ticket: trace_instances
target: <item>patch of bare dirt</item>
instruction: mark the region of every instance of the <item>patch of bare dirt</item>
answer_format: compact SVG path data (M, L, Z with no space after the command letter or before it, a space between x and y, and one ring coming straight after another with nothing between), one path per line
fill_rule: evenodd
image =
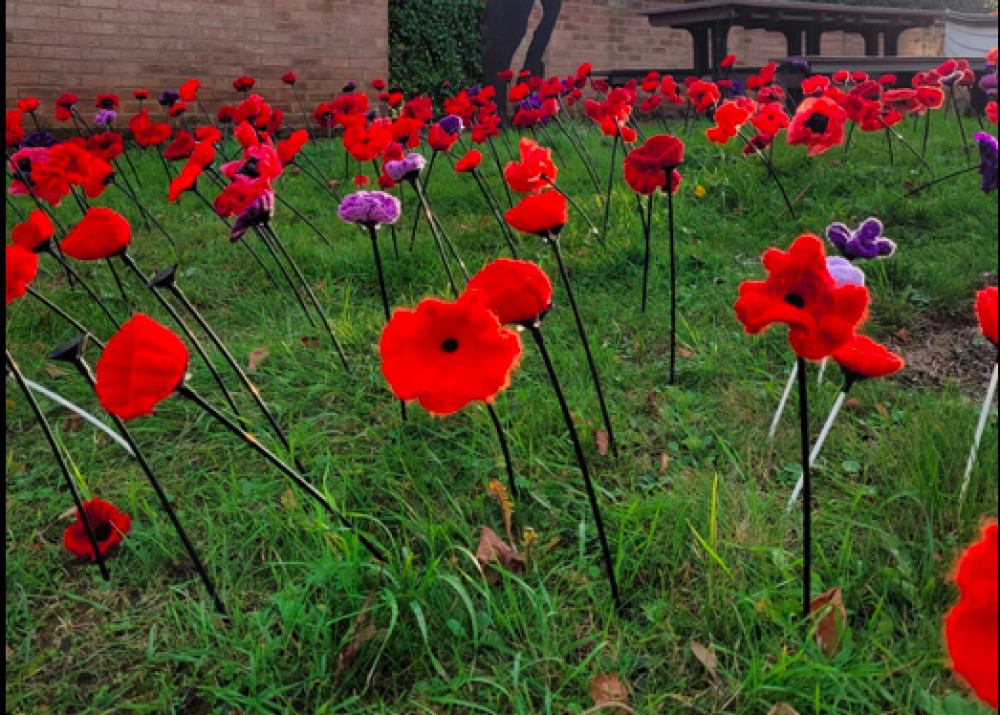
M997 356L996 349L982 335L974 317L944 313L922 317L908 329L899 331L884 340L887 346L904 357L907 366L895 378L912 385L937 387L958 386L962 391L979 399L987 385Z

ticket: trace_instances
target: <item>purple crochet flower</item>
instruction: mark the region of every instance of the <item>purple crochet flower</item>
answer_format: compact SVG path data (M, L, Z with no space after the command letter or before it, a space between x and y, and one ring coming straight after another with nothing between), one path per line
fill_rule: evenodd
M357 89L357 85L355 81L352 80L343 86L342 92L347 94L352 93Z
M164 90L159 98L158 103L162 106L168 108L173 106L180 98L177 92L170 90Z
M840 256L831 256L826 259L828 271L838 287L846 285L855 285L863 287L865 283L865 274L861 269L855 266L845 258Z
M275 205L275 196L273 192L269 191L260 196L253 202L238 216L231 229L230 238L232 243L239 241L250 228L268 223L273 218Z
M872 259L879 257L889 257L895 252L896 246L893 241L882 237L883 225L877 218L872 217L865 219L854 232L842 223L833 223L827 229L826 236L847 260Z
M979 82L979 88L988 95L992 96L996 96L998 91L998 81L997 74L993 73L989 73L982 76Z
M426 165L426 160L420 153L411 153L400 160L386 162L384 166L385 173L394 181L398 183L403 180L412 180L416 178Z
M108 126L113 124L116 119L117 115L115 111L102 109L96 113L94 120L94 124Z
M442 130L450 135L454 135L462 131L463 127L463 123L461 117L454 115L448 115L440 120L439 124Z
M43 131L37 131L27 135L20 146L23 148L46 148L54 146L60 142L50 133Z
M401 208L399 200L395 197L387 193L379 191L358 191L344 197L338 208L338 215L344 222L356 222L369 227L395 223L399 217Z
M991 193L997 191L998 187L998 142L996 138L984 132L979 132L975 134L980 153L980 161L979 170L982 180L980 189L985 193Z

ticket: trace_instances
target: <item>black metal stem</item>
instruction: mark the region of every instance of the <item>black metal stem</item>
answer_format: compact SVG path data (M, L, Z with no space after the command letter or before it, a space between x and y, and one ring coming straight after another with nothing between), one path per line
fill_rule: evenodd
M333 244L327 236L311 221L285 199L275 191L275 197L281 204L287 208L298 218L310 228L327 246L332 248Z
M58 315L62 318L79 332L88 336L89 340L102 349L104 348L104 343L100 341L86 328L82 324L67 313L57 305L39 293L30 286L26 286L26 292Z
M117 271L110 257L105 259L105 262L109 269L112 275L117 288L123 301L123 303L127 311L131 312L132 303L127 294L125 288Z
M504 459L508 480L508 489L513 499L518 499L518 492L513 464L508 445L502 425L498 415L492 404L486 403L486 409L490 417L496 431L498 439Z
M423 209L427 216L429 225L431 223L432 234L445 270L450 286L455 297L458 297L459 291L455 282L442 241L434 227L433 222L432 214L429 207L426 202L418 178L410 182L410 183L417 195Z
M797 356L798 368L799 415L801 455L803 484L803 571L802 594L803 618L807 620L811 612L811 589L812 531L812 506L811 481L809 461L810 453L807 366L805 359Z
M487 144L497 169L508 200L508 208L512 207L514 204L513 196L507 183L503 177L503 168L494 144L492 141L492 137L487 137Z
M639 206L640 217L642 221L644 232L644 250L643 271L641 297L641 312L645 312L647 304L647 291L651 257L651 233L652 211L653 194L651 192L647 197L647 204L645 213L641 204Z
M592 380L598 400L604 425L608 435L610 448L614 457L618 459L618 449L597 369L591 351L586 333L573 291L557 237L551 234L546 241L552 248L556 258L560 274L574 317L579 337L582 343Z
M376 269L378 277L380 291L384 314L387 324L390 319L390 305L388 297L384 274L377 237L377 227L373 224L368 224L367 227L371 241ZM404 422L407 420L407 412L405 400L399 399L401 415Z
M177 391L181 396L189 399L288 477L310 497L314 500L330 515L336 517L345 528L355 531L361 543L375 559L384 562L386 558L382 551L361 534L356 532L353 526L347 518L333 507L324 495L303 476L283 461L233 421L217 410L186 384L182 384Z
M603 245L606 239L596 226L574 199L560 188L552 179L543 174L540 176L545 182L566 199L570 206L579 213L588 225L593 233L597 235Z
M513 258L517 259L517 254L515 245L509 231L509 228L500 213L500 209L495 205L491 193L487 190L486 185L477 168L473 168L470 173L472 174L495 219L498 223L499 227L510 250Z
M621 614L622 608L614 566L614 561L607 540L596 491L591 478L582 446L575 425L539 327L534 326L528 328L534 340L543 360L573 446L576 458L584 483L593 517L597 527L598 535L613 600L617 609Z
M937 178L908 191L906 195L911 195L919 192L931 186L970 172L979 170L980 166L976 165L959 170Z
M111 415L116 427L128 444L134 454L135 458L158 498L162 507L166 513L214 603L216 609L222 616L226 614L225 607L217 593L215 587L204 566L197 552L180 522L167 496L135 440L121 419L114 415ZM95 386L95 378L89 367L81 356L76 356L71 361L92 388Z
M280 259L278 254L268 234L267 235L261 227L254 227L254 231L266 248L279 269L286 282L291 289L297 302L311 326L316 327L316 323L310 312L300 291L285 266Z
M50 255L80 284L91 299L99 306L116 330L120 328L121 324L114 316L110 310L93 289L70 265L56 250L50 248L46 252Z
M604 211L603 230L602 235L606 236L608 228L612 190L616 157L620 134L616 134L613 139L611 157L608 174L608 181Z
M669 384L675 384L676 348L677 293L676 280L676 270L677 264L675 246L673 192L668 180L667 196L668 204L668 225L670 272L670 310L671 320L670 341ZM650 213L650 225L652 220L652 213Z
M60 469L84 527L89 542L97 561L101 575L104 581L110 581L110 574L103 554L101 553L96 533L84 508L83 502L65 459L52 430L41 408L27 384L24 377L8 350L6 356L7 368L13 375L26 400L34 413Z
M765 166L769 175L776 184L785 202L790 215L793 219L797 218L792 204L783 185L778 177L773 165L771 161L761 152L757 146L740 131L738 131L738 135L748 148L749 146ZM668 177L668 188L672 183L672 175Z

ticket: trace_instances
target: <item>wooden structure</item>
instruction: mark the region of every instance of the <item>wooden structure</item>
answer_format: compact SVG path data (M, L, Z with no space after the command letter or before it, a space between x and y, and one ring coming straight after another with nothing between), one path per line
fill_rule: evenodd
M718 76L721 61L727 54L727 36L731 28L761 29L783 33L787 43L787 56L820 56L820 40L824 32L836 31L860 34L865 39L865 56L879 56L880 45L884 56L896 56L898 52L898 37L906 30L939 24L945 20L945 11L758 0L710 0L665 6L661 9L641 11L653 27L667 27L685 30L691 34L693 42L693 73L697 75L712 74Z

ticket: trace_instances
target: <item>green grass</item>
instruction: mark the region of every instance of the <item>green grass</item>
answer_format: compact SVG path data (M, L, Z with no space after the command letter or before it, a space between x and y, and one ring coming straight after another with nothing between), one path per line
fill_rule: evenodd
M499 511L485 485L505 472L488 416L476 406L448 419L432 419L415 406L405 425L378 369L377 342L383 321L368 238L338 221L329 198L302 175L282 178L279 192L319 224L335 244L331 250L279 205L275 227L309 275L353 362L347 375L321 332L310 328L288 296L279 296L193 196L168 206L162 169L152 155L137 157L147 203L179 241L177 254L113 193L98 202L123 211L136 225L133 255L148 273L178 260L182 285L242 362L258 347L270 351L254 378L288 430L316 485L382 545L392 558L382 568L279 475L191 405L174 399L131 426L203 555L232 616L220 621L142 474L109 439L45 406L87 494L111 500L133 516L133 530L111 563L111 583L61 550L69 498L27 405L8 381L6 551L7 711L77 713L580 713L593 705L587 685L596 673L614 673L629 685L636 712L759 714L783 700L804 713L974 714L945 667L940 620L957 595L946 578L957 551L974 537L980 517L997 514L997 427L992 417L964 509L957 504L961 477L993 353L973 329L972 296L997 270L997 201L979 192L975 173L907 198L903 182L926 180L912 156L897 150L895 167L887 166L882 137L856 136L854 147L809 160L800 149L778 146L774 161L801 215L791 220L760 163L740 158L737 146L709 146L699 129L690 136L677 208L681 358L677 386L667 385L668 308L665 204L655 214L650 309L639 313L642 238L631 192L617 183L606 248L573 215L562 237L623 452L618 463L597 453L594 436L601 418L561 287L544 328L598 481L628 615L614 615L584 492L568 438L533 345L497 407L507 428L522 492L516 518L540 534L525 572L487 586L474 559L480 525L503 531ZM843 413L819 460L815 481L815 589L842 587L848 615L843 651L830 658L818 651L799 619L800 517L783 514L797 471L796 411L790 407L772 446L765 434L792 361L782 329L746 337L731 310L741 280L761 278L760 253L838 220L849 224L876 214L900 247L897 257L869 268L872 336L885 340L904 327L912 338L901 350L912 359L962 365L962 379L893 378L859 385L855 410ZM75 375L50 368L43 355L74 331L28 297L7 310L7 345L27 375L100 414L99 404ZM438 164L430 198L473 271L505 250L472 182ZM413 198L407 195L397 261L382 233L389 294L397 306L447 294L443 271L425 227L407 253ZM110 327L45 260L36 286L106 339ZM599 220L603 208L569 146L560 140L560 182ZM954 126L938 122L930 153L937 174L966 166ZM834 370L812 395L814 436L838 390ZM537 239L521 237L519 250L555 277L553 257ZM82 267L117 309L124 309L103 266ZM938 330L954 336L952 354L926 356L923 343ZM714 677L692 656L691 641L715 647L719 666ZM192 361L192 385L221 405L205 368ZM606 172L610 145L590 131L586 140ZM168 319L132 279L137 305L161 321ZM77 210L67 201L58 214L72 224ZM240 395L244 414L257 418L248 396Z

